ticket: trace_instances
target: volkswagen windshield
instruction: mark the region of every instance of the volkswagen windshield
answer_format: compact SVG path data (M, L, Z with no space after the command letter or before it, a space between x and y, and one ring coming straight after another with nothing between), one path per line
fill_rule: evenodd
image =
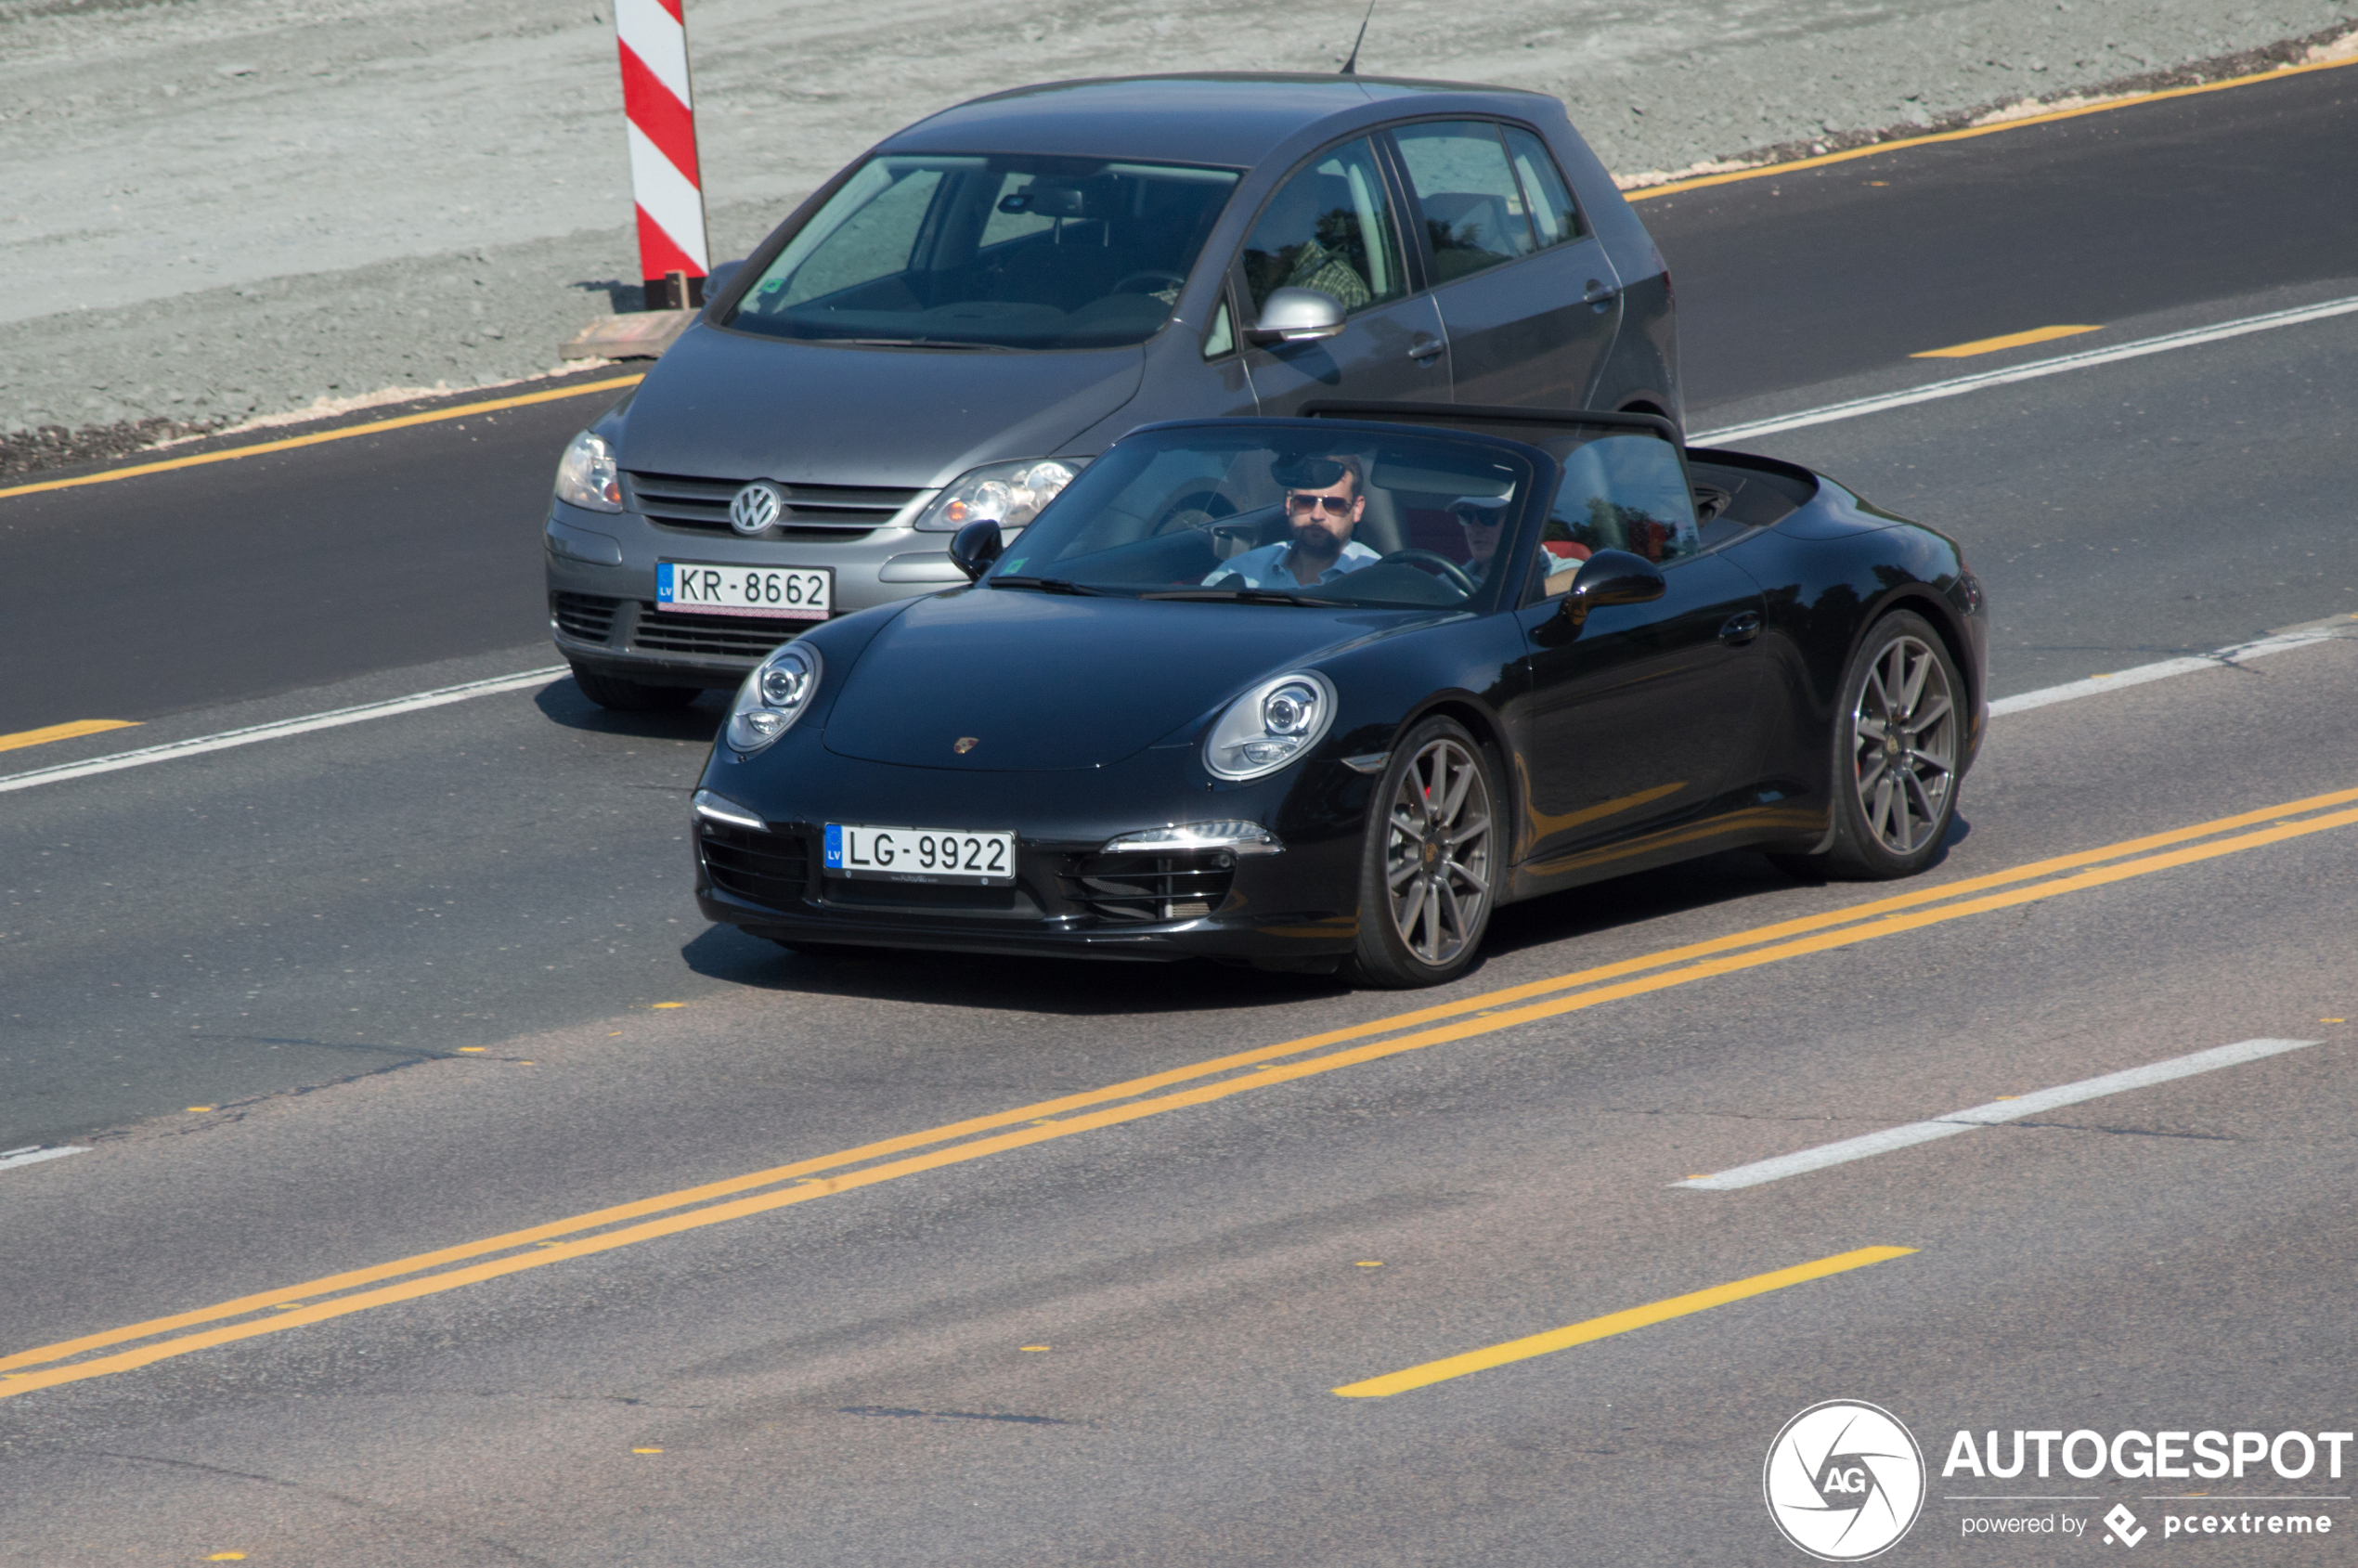
M870 159L805 225L741 299L726 326L791 339L942 348L1023 350L1114 347L1141 343L1160 329L1239 175L1235 170L1048 156L887 154Z

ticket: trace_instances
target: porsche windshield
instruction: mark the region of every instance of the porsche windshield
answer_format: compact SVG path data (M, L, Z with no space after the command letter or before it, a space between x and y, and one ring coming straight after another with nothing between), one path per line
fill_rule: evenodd
M796 339L1012 349L1107 347L1140 343L1162 327L1214 221L1239 176L1231 170L1047 156L890 154L870 159L799 230L735 307L728 326Z
M1014 538L984 582L991 588L1251 603L1398 608L1452 608L1492 600L1512 553L1535 473L1525 455L1507 444L1333 423L1239 422L1152 431L1121 440L1082 473L1032 525Z

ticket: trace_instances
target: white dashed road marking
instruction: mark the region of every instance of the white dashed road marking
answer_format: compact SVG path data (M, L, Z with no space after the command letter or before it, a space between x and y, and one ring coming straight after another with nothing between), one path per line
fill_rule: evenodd
M2257 1038L1981 1106L1680 1182L1673 1186L1710 1191L1734 1190L1799 1174L1996 1124L2015 1121L2052 1109L2180 1078L2204 1073L2316 1044L2315 1041Z

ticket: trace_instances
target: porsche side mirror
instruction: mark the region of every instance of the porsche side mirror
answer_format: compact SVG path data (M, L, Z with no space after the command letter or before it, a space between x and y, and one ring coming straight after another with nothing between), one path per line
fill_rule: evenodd
M1664 596L1667 585L1659 568L1640 556L1626 551L1608 550L1597 551L1582 565L1563 598L1558 615L1576 632L1592 608L1649 603Z
M975 580L997 560L1004 546L999 524L994 520L979 520L965 525L953 535L949 547L951 559L970 581Z
M1257 345L1315 341L1338 335L1342 330L1346 317L1341 302L1322 291L1299 287L1283 287L1274 290L1267 298L1257 323L1245 333L1247 340Z
M713 266L706 280L705 291L706 298L716 298L726 289L732 277L744 266L745 261L741 259L722 262Z

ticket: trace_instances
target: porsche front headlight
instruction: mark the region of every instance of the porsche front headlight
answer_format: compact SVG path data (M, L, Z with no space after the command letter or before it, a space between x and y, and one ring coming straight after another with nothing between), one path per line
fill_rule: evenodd
M577 508L615 514L624 510L616 458L609 442L586 430L574 438L561 459L554 487L557 499Z
M923 531L953 531L972 522L997 521L1005 534L1024 526L1062 490L1090 460L1083 458L1030 459L990 464L970 471L946 486L918 518L913 526Z
M1297 671L1262 682L1240 696L1215 722L1205 743L1205 766L1217 777L1238 782L1259 778L1276 771L1314 748L1331 726L1337 706L1336 692L1328 678L1315 671Z
M820 653L797 641L778 648L749 674L736 693L725 732L729 746L746 756L763 749L783 735L812 704L823 669Z

